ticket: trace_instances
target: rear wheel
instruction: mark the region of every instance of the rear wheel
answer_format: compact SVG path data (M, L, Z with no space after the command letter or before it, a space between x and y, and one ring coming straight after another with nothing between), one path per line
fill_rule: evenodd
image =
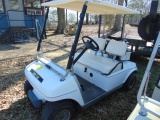
M45 104L42 110L42 120L72 120L74 115L75 109L75 108L71 101L61 101L57 102L53 102L55 103L48 102Z
M24 91L26 95L28 91L28 90L33 89L33 88L29 82L28 81L27 79L24 84Z
M131 74L126 81L123 86L123 89L127 91L130 91L135 85L137 79L136 75L137 75L135 72Z

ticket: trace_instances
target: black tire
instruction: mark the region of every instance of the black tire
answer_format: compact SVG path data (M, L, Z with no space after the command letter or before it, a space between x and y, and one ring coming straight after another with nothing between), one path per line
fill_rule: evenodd
M126 81L123 86L123 89L126 91L131 91L129 90L133 89L134 85L135 86L137 79L137 75L136 77L137 74L135 72L131 74Z
M33 88L29 82L28 81L27 79L24 84L24 91L26 95L28 91L28 90L33 89Z
M75 112L75 108L71 101L60 101L58 102L53 102L55 103L48 102L43 106L42 111L42 120L72 120Z

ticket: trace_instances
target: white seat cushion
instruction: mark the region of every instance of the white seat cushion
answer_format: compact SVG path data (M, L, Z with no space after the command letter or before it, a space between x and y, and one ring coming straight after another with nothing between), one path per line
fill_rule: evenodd
M101 53L99 55L103 56L101 55L103 55L102 51L103 51L106 44L106 39L100 38L93 38L94 41L98 44L99 48L99 50L97 51L90 50L90 53L97 55L99 54L97 53Z
M120 61L109 59L111 58L107 58L99 56L98 56L85 52L77 62L78 62L84 65L96 70L102 72L100 73L108 74L119 62ZM121 70L122 66L122 64L119 64L112 72L112 73L117 71L120 70ZM78 53L76 53L75 56L76 58L78 55Z
M126 52L127 48L127 44L125 42L121 41L110 40L106 48L106 51L107 53L119 56L124 56Z
M105 44L106 44L106 40L102 38L93 38L94 41L98 44L99 48L99 50L102 50L100 51L104 50Z

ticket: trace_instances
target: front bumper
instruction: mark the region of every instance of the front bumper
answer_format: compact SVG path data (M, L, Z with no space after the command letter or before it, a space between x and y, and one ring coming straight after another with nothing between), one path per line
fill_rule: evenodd
M32 90L28 90L27 94L29 99L34 107L36 108L40 108L42 105L42 100L39 100L35 95Z

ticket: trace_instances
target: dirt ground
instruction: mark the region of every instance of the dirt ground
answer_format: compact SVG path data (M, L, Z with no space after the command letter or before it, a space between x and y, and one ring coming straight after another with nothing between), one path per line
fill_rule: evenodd
M33 40L33 42L13 44L0 44L0 120L13 120L11 119L18 120L22 119L29 120L36 120L41 119L41 109L37 109L33 108L31 104L28 100L23 90L23 86L25 81L24 70L26 65L27 65L35 59L36 50L37 46L37 42ZM126 120L129 115L137 103L136 98L137 92L147 64L148 60L147 58L139 57L134 57L132 60L137 63L139 69L138 80L136 85L134 89L130 92L126 92L119 90L113 93L101 101L93 105L86 110L79 108L75 116L75 120ZM54 35L52 31L48 31L47 34L48 35L47 39L43 41L43 51L45 52L45 56L49 57L50 59L64 67L66 67L67 62L70 51L74 38L74 36ZM152 82L149 86L148 95L152 95L153 85L154 81L160 71L156 69L160 68L160 64L158 58L154 63L153 67L151 72L153 73L150 78ZM97 37L98 25L89 25L83 27L82 31L81 36L88 35L92 37ZM128 24L126 27L127 38L135 38L139 39L140 38L137 33L137 27L130 27ZM78 46L83 45L81 39ZM121 34L119 32L114 35L117 36Z

